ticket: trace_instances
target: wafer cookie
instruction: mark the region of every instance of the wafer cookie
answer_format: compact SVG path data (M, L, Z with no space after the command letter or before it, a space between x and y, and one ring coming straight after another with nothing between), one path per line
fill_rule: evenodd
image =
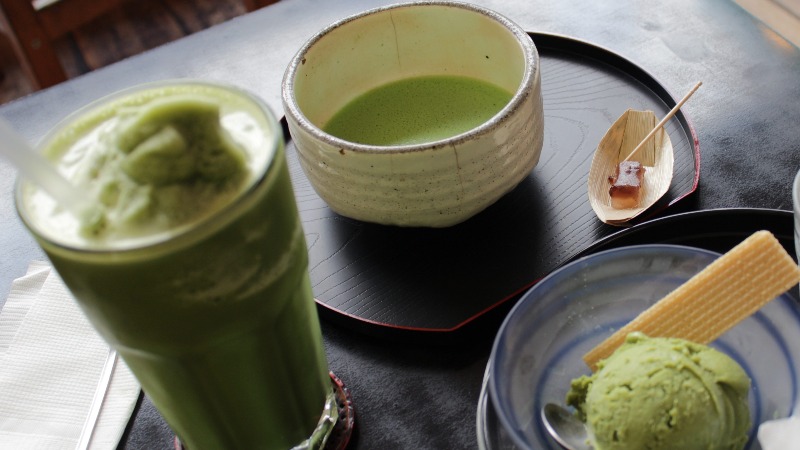
M597 362L611 355L630 332L639 331L651 337L676 337L703 344L708 344L800 281L800 268L772 234L767 231L758 231L719 258L679 287L660 300L600 344L584 355L583 360L595 371Z

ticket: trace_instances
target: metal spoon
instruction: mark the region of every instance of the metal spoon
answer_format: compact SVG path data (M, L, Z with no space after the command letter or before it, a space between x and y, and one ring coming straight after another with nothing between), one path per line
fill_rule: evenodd
M567 450L591 450L592 448L588 443L588 433L585 425L572 413L560 405L549 403L541 409L541 418L547 430L554 439L563 447Z

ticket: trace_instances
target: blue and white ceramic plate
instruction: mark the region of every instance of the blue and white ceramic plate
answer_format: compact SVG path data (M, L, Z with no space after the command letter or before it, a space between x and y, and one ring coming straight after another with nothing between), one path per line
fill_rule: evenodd
M590 372L582 360L582 355L714 260L720 254L697 248L671 245L641 245L608 250L579 259L555 271L527 292L509 314L498 333L489 363L478 410L478 438L480 447L490 449L556 449L561 448L548 436L540 418L540 410L548 402L563 404L571 379ZM800 302L785 293L717 339L712 346L732 356L751 377L752 384L749 401L753 425L747 450L760 449L756 436L758 425L765 421L800 414Z

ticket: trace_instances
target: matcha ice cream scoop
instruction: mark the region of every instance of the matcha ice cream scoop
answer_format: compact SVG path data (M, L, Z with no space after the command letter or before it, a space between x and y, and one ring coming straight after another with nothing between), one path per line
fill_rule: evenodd
M650 338L640 333L630 333L623 344L609 357L598 364L598 369L592 376L583 376L572 381L566 402L575 408L590 429L595 449L602 450L682 449L725 450L742 449L747 442L750 418L747 400L750 380L744 370L730 357L710 347L680 339L668 338Z

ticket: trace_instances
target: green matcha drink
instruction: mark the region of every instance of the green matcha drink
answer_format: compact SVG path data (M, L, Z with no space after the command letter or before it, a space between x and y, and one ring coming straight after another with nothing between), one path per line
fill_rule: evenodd
M71 180L102 207L102 215L89 221L76 219L31 185L21 183L17 196L19 212L98 331L117 349L168 423L189 449L288 449L311 437L324 412L333 416L325 422L329 430L336 417L336 407L330 412L331 386L307 270L307 253L283 150L280 127L264 104L233 88L198 82L150 84L128 91L78 113L58 127L42 144L43 153Z
M499 87L481 80L460 76L424 76L399 80L373 89L352 100L333 116L324 127L324 131L339 138L357 143L383 146L425 143L448 138L467 131L487 121L496 114L510 101L512 94Z

